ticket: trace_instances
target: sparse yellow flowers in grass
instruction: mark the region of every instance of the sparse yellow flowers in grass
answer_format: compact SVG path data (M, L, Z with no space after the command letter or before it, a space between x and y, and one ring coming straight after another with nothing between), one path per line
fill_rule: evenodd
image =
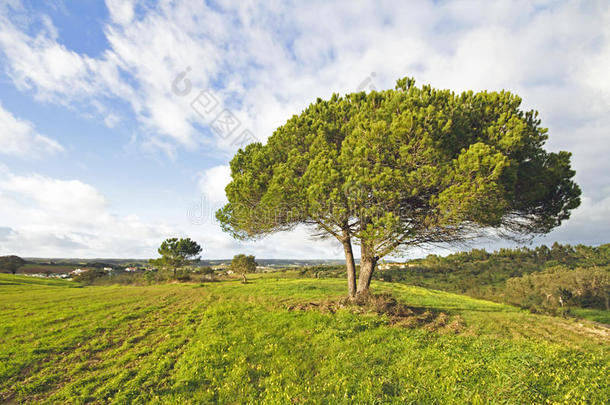
M144 287L118 286L74 288L70 282L55 282L0 274L0 402L22 402L197 403L564 403L604 403L610 395L608 380L610 358L608 332L590 323L530 314L513 307L437 291L387 283L377 283L374 290L391 292L412 307L423 307L462 318L465 326L460 332L391 326L387 317L373 314L355 314L346 310L329 313L316 310L288 310L286 306L337 298L344 294L344 280L252 278L246 286L234 281L202 285L188 284L157 285Z

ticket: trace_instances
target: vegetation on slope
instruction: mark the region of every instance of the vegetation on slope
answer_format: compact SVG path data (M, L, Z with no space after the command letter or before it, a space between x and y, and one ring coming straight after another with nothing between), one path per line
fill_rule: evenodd
M375 291L392 293L399 301L411 307L446 313L452 319L460 318L464 326L459 330L393 327L387 316L340 309L333 313L314 309L299 310L295 307L337 299L344 294L344 280L284 279L253 276L246 285L233 281L204 284L172 284L143 286L99 286L67 289L66 282L47 281L52 285L39 285L36 279L0 274L0 402L138 402L171 403L205 402L330 403L412 402L427 403L501 402L524 403L603 403L610 394L607 377L610 371L608 330L589 323L531 314L513 307L439 291L391 283L376 283Z
M574 246L555 244L551 247L543 246L534 248L504 249L491 253L479 249L454 254L444 257L433 255L408 262L405 268L378 271L377 278L387 281L396 281L419 286L466 294L475 297L518 305L536 312L564 313L569 308L572 313L581 315L590 314L599 321L610 323L610 314L606 305L610 296L610 244L593 247L581 245ZM587 307L590 311L578 311Z
M535 272L558 266L563 266L568 268L606 266L610 265L610 244L595 247L580 245L574 246L555 243L550 248L544 245L531 249L525 247L514 249L504 249L491 253L481 249L475 249L468 252L455 253L444 257L432 254L425 258L408 261L409 271L397 273L384 272L384 275L396 280L418 283L424 286L430 286L427 279L431 279L437 289L440 285L444 289L452 289L456 292L475 294L487 294L494 291L492 287L502 287L505 281L512 277L518 277Z

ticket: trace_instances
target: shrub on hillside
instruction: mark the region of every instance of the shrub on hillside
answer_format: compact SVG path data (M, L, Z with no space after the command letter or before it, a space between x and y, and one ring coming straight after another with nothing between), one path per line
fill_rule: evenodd
M89 285L93 284L99 279L108 277L108 275L105 271L96 268L92 268L77 275L73 277L73 280L82 284Z
M14 255L4 256L0 257L0 271L6 271L15 274L19 268L24 266L27 262L25 260L19 257Z
M505 297L508 302L537 311L554 312L560 309L564 310L575 306L585 308L610 309L610 267L597 267L572 269L559 266L542 271L507 280Z
M346 265L315 265L311 266L302 267L299 271L299 275L303 277L320 278L342 278L346 276Z
M178 280L179 281L190 281L192 273L190 269L186 268L182 268L175 271L174 279Z
M202 275L202 281L214 281L215 279L215 271L209 266L201 266L199 267L198 267L193 270L193 274L200 275Z

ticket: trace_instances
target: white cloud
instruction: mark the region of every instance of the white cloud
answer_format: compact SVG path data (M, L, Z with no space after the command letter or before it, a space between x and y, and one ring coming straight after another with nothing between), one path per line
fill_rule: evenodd
M230 173L230 169L228 165L219 165L206 170L199 176L199 186L201 191L207 200L216 204L227 202L224 189L231 179Z
M207 125L188 105L197 90L213 87L227 103L239 102L232 108L246 127L263 141L292 114L297 112L317 97L354 90L371 72L377 72L376 88L389 87L398 76L417 73L420 80L455 89L503 88L526 90L547 83L571 87L577 76L582 83L607 83L604 67L608 64L608 28L610 17L601 2L587 5L575 2L557 4L542 2L455 2L436 5L425 2L413 4L378 3L338 4L322 2L295 5L228 2L217 8L185 1L162 3L157 7L146 7L142 15L135 17L134 2L107 0L111 20L104 28L110 46L98 59L78 54L58 43L56 31L50 21L35 36L27 35L5 17L0 32L0 45L7 58L9 71L16 85L23 89L33 89L39 97L68 102L75 99L117 97L128 102L141 123L154 132L151 136L166 136L188 147L210 142L197 129L197 125ZM171 85L177 75L188 67L193 93L183 97L172 94ZM216 138L220 147L235 151L235 146Z
M135 216L120 216L114 215L105 197L92 186L76 180L61 180L39 175L17 175L2 169L0 184L0 204L3 208L0 212L0 223L12 231L4 235L0 253L14 253L27 256L105 257L111 256L126 257L151 257L161 241L166 238L181 233L175 228L163 223L147 224Z
M8 111L0 104L0 153L7 155L13 155L26 158L36 157L45 154L50 154L62 151L62 146L56 141L37 133L33 125L29 122L16 117Z
M95 96L116 95L123 97L129 97L130 88L119 79L118 65L110 53L105 54L103 59L96 59L71 51L57 41L57 34L55 28L49 20L42 18L47 22L39 33L34 37L28 35L16 27L7 16L0 16L0 47L6 56L8 73L17 87L22 90L34 90L40 99L63 103L84 99Z
M118 23L123 24L127 24L131 21L134 16L134 2L126 0L107 0L106 3L108 9L112 20Z
M450 2L320 2L297 3L228 1L217 7L186 1L162 2L157 6L143 5L136 14L137 2L106 1L111 20L103 27L109 47L96 58L74 52L60 43L53 24L41 16L43 28L33 34L8 16L0 17L0 51L6 56L5 67L16 87L33 92L38 98L83 108L89 103L111 128L127 115L114 110L113 103L117 98L131 107L131 115L141 124L139 141L147 147L161 148L174 157L179 151L176 146L211 147L228 158L237 147L232 139L222 140L205 129L208 123L194 112L189 104L199 90L210 88L240 118L243 127L264 142L274 129L318 97L353 91L368 77L376 89L393 87L396 78L413 74L418 82L460 91L469 89L512 90L523 97L525 108L537 108L550 132L549 149L573 151L578 181L584 189L584 203L562 229L584 229L588 217L610 223L610 213L596 208L607 199L610 183L608 176L610 148L610 78L610 6L605 2L500 1ZM198 181L202 192L215 204L222 203L228 168L222 165L206 170ZM184 97L172 93L172 82L187 66L192 92ZM287 250L300 244L302 234L296 233L269 240ZM228 239L216 235L211 243L228 244ZM597 241L605 238L600 232Z

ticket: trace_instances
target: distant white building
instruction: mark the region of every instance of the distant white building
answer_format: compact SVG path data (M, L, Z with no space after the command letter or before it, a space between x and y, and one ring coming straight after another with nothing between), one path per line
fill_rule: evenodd
M135 267L126 267L125 270L127 272L136 272L137 270L137 268Z
M404 263L382 263L378 265L379 270L383 270L398 269L406 267Z
M84 269L78 268L69 273L72 274L70 275L76 276L88 271L88 269Z
M113 269L110 267L104 267L103 270L107 272L111 272Z

